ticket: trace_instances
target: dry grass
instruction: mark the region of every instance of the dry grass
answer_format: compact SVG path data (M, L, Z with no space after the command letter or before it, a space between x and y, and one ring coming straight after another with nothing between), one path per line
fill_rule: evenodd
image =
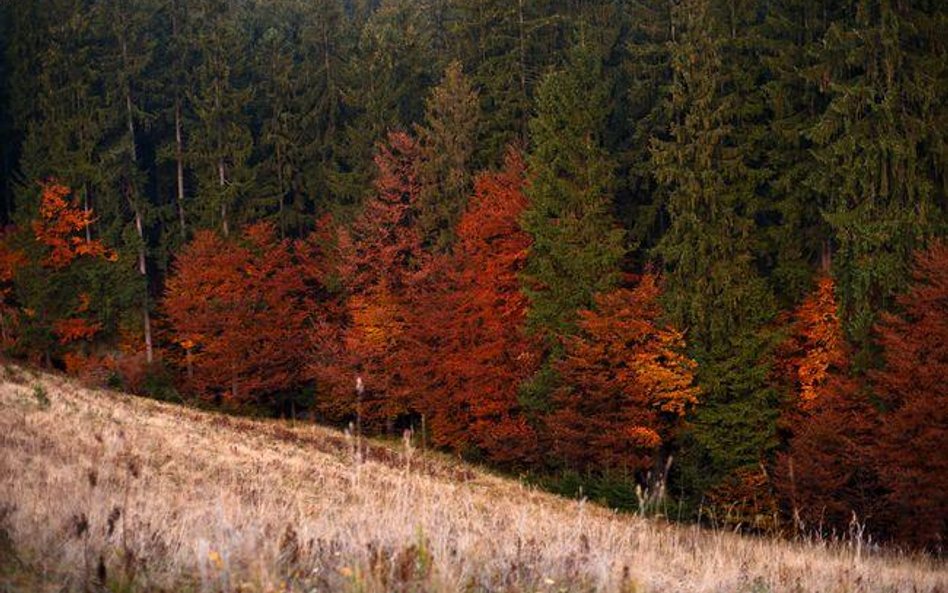
M792 544L662 524L547 495L440 457L420 456L416 451L373 445L360 463L351 439L323 428L235 419L111 393L86 390L57 377L38 375L7 366L0 389L0 591L79 590L146 591L504 591L887 592L948 591L946 567L933 560L867 554L856 545Z

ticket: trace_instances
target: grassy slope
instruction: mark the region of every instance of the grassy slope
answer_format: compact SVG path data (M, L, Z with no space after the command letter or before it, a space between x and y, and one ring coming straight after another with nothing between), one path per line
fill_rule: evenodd
M107 392L86 390L56 376L38 375L9 366L0 375L0 591L78 590L153 591L738 591L757 592L840 591L948 591L946 567L926 560L868 555L857 547L775 542L658 523L547 495L441 457L375 444L368 446L360 463L353 441L340 433L316 427L236 419Z

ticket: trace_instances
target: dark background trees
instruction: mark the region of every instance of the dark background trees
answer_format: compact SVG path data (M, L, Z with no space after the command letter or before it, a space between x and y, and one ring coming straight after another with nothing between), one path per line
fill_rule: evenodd
M375 429L425 425L437 445L541 473L568 467L595 482L622 458L638 469L654 458L673 458L669 489L694 507L706 498L776 500L791 514L848 522L852 511L879 524L879 534L930 547L941 545L929 519L945 510L936 451L946 449L937 377L944 373L937 342L945 307L939 264L948 203L945 149L948 11L943 2L666 0L557 2L542 0L385 0L378 2L275 0L33 0L0 3L0 217L2 221L3 343L10 353L70 370L133 358L149 369L166 368L183 392L223 393L222 364L238 379L235 400L308 402L323 418L345 421L358 412ZM680 423L662 414L632 379L641 374L643 335L681 336L663 362L692 360L697 400ZM86 254L61 267L50 267L34 229L53 185L65 188L55 224L69 226L67 245ZM580 451L583 436L625 422L659 434L661 455L620 435L601 435L599 450ZM229 275L233 291L216 296L218 308L196 310L213 274ZM210 325L194 335L221 337L221 359L183 329L201 318ZM647 271L655 277L654 293L620 283ZM291 352L272 345L285 337L303 345ZM252 356L273 358L238 370Z

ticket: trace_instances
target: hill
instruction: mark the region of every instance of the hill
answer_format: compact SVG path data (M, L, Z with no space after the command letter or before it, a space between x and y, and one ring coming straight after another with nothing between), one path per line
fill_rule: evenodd
M342 433L314 426L228 417L111 392L85 389L63 378L5 366L0 383L0 592L80 590L133 591L517 591L870 592L938 592L948 590L948 573L939 561L869 551L860 543L780 542L620 515L584 502L561 499L439 456L381 443L358 444Z

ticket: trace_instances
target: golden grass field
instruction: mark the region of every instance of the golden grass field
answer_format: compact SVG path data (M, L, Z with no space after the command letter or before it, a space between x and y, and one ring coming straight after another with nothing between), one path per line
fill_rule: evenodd
M561 499L469 467L441 455L424 455L408 446L374 443L360 447L343 433L308 425L238 419L105 391L87 390L65 379L7 366L0 376L0 592L67 591L324 591L539 592L572 591L633 592L948 592L946 565L934 560L868 551L858 543L782 542L620 515L587 503Z

